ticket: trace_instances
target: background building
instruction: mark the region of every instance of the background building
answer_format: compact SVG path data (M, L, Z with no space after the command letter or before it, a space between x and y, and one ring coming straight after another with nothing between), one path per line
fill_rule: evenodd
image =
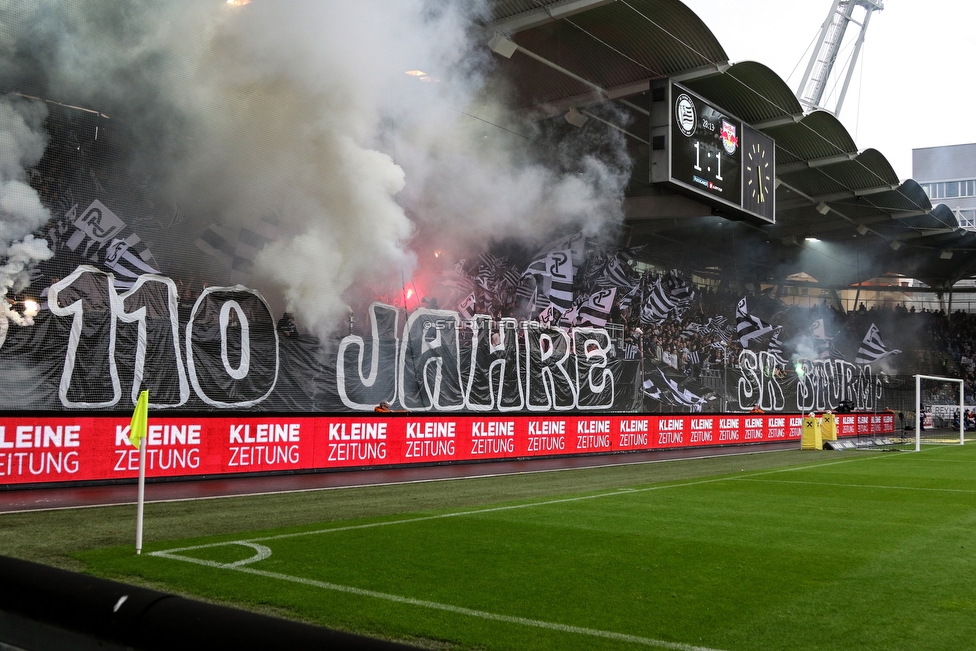
M944 204L954 212L961 227L971 231L976 230L976 143L963 144L913 149L913 177L923 188L933 204Z

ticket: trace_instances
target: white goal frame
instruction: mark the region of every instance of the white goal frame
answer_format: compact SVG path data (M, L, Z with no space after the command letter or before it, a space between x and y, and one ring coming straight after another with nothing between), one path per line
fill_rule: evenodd
M915 451L920 451L921 447L921 439L922 405L921 383L922 379L939 381L944 382L954 382L959 384L959 444L964 446L965 434L965 412L964 393L965 387L964 380L959 378L950 378L938 376L920 375L915 375L916 382L915 401Z

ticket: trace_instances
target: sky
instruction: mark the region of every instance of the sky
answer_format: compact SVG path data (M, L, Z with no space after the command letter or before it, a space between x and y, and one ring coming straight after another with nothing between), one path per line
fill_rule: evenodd
M964 0L883 0L884 9L872 15L861 57L839 117L861 151L872 147L884 154L901 180L912 177L912 149L976 142L976 120L966 116L976 104L976 69L976 2ZM773 69L795 92L807 63L814 40L832 5L832 0L682 0L708 25L732 62L757 61ZM845 61L850 50L844 50L838 60Z

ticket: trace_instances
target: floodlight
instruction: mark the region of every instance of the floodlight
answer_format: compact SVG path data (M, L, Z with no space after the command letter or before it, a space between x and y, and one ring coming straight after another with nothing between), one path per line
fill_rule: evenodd
M576 127L582 127L588 119L588 118L575 108L571 108L564 116L567 122Z

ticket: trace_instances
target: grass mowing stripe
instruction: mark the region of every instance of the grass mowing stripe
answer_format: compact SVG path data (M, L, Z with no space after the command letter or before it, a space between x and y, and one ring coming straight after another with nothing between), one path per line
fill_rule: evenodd
M850 483L819 482L792 480L780 480L764 479L745 477L741 478L737 477L733 480L767 483L796 484L853 488L888 489L901 490L958 493L976 494L976 490L968 489L936 488L887 485L858 484Z
M155 552L151 555L202 565L218 569L230 570L353 595L385 600L396 603L438 610L483 619L561 632L602 638L610 640L680 651L722 651L717 649L672 642L615 632L588 628L482 611L446 604L396 595L283 574L254 569L242 565L262 559L254 558L230 564L226 564L164 552ZM259 549L259 556L264 554Z
M388 521L321 529L311 531L290 533L264 537L250 538L198 546L175 548L152 553L154 555L162 555L168 552L179 552L216 547L228 544L246 544L250 542L264 542L299 537L364 529L419 522L471 515L476 515L509 510L576 502L606 497L692 486L735 480L781 472L819 468L852 462L875 457L860 457L825 463L770 471L757 472L742 476L729 476L695 481L653 486L642 488L622 488L612 492L542 501L454 512Z
M711 479L648 487L619 489L612 492L542 501L454 512L388 521L321 529L310 531L244 539L198 546L168 549L161 552L153 552L153 555L160 555L166 552L177 552L221 546L227 544L246 544L250 542L264 542L299 537L364 529L419 522L471 515L476 515L511 510L576 502L614 496L629 495L642 492L647 492L728 481L739 477L722 477Z
M937 459L925 458L919 460L928 462L939 463L953 463L972 464L976 464L976 461L972 460L949 459L941 458Z
M218 495L206 495L181 498L145 499L146 504L164 504L240 498L298 494L351 489L362 489L416 485L463 480L477 480L513 477L519 475L529 475L618 468L656 464L672 463L676 461L695 461L772 453L784 451L779 449L769 449L717 454L706 454L678 459L656 459L559 468L530 469L518 471L385 482L289 489L247 492ZM11 514L26 514L50 511L68 511L134 505L137 500L98 504L92 504L27 508L0 512L0 516Z

